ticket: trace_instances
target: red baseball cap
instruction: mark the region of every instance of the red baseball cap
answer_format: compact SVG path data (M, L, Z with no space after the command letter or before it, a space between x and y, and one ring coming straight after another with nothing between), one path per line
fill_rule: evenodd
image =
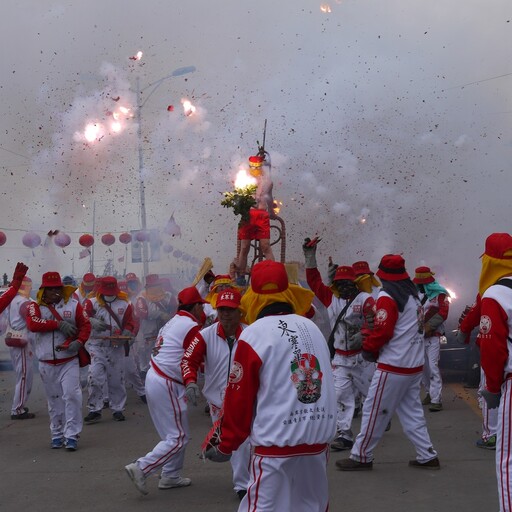
M283 263L270 260L264 260L254 265L251 274L251 287L254 292L258 294L270 294L279 293L287 290L289 285L287 272Z
M350 266L338 266L336 269L335 275L333 279L333 281L344 280L355 281L356 277L357 277L352 267Z
M180 305L191 305L200 303L201 304L205 304L206 302L201 296L198 291L196 287L192 286L184 289L180 291L177 298Z
M236 309L240 308L241 296L239 291L233 288L228 288L230 289L226 289L219 293L216 305L217 308L222 307L226 307Z
M47 272L42 275L42 279L41 288L46 287L62 287L63 285L60 274L57 272Z
M493 258L500 259L512 259L512 236L507 233L493 233L487 237L485 244L485 252L480 256L486 255Z

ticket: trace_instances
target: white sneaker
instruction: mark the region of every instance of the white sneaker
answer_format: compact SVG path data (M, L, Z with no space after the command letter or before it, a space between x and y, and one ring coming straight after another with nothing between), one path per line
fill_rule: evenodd
M141 494L145 495L149 492L146 487L146 478L143 472L138 466L136 462L134 462L124 467L128 475L134 484Z
M182 487L191 486L191 479L182 477L169 477L161 476L159 481L158 488L161 489L168 489Z

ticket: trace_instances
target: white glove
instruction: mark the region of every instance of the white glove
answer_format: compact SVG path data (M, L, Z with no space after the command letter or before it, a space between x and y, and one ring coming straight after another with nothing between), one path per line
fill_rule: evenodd
M305 268L317 268L316 253L316 244L309 248L308 244L311 240L308 238L306 238L303 245L302 244L303 251L305 258Z
M61 321L60 321L58 325L58 329L67 337L69 337L74 336L77 332L77 327L69 322L63 320Z
M78 352L79 349L83 346L82 343L77 340L73 340L69 345L67 348L67 350L74 352Z
M195 382L190 382L186 387L186 395L188 400L192 405L197 406L198 399L200 395L200 391L198 386Z
M99 332L104 331L108 329L108 325L103 320L95 318L96 317L90 317L90 322L94 330Z

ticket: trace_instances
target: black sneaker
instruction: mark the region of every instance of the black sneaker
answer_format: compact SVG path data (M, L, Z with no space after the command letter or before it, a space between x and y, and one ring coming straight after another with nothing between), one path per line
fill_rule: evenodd
M240 501L244 498L247 493L247 490L243 489L239 489L241 490L237 490L236 493Z
M15 414L16 415L11 415L11 420L18 420L31 419L35 418L35 414L24 411L23 413Z
M330 446L331 450L337 451L350 450L353 446L353 441L346 439L341 436L338 436L332 441Z
M93 424L98 422L101 420L102 416L100 412L91 411L88 414L84 419L85 424Z
M409 466L411 467L423 469L438 470L440 469L440 464L439 459L436 457L426 462L418 462L417 460L413 460L409 461Z
M373 469L373 463L372 461L364 463L348 458L349 459L344 459L336 461L335 464L338 469L342 471L368 471Z
M138 397L140 398L140 400L145 404L147 404L147 400L146 395L142 395Z
M113 419L116 421L125 421L126 418L125 417L121 411L118 411L113 413Z

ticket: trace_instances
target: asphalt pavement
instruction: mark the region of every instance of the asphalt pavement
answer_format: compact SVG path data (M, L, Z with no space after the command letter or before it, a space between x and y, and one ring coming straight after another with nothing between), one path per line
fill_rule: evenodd
M30 420L10 420L10 405L14 376L12 371L0 371L0 512L32 511L37 512L70 511L149 512L170 511L199 512L236 511L239 501L232 490L230 465L201 460L199 456L201 442L211 425L209 416L204 413L204 403L189 409L192 438L188 446L183 476L192 478L192 485L186 489L157 490L157 475L148 479L149 495L141 496L123 470L125 465L152 449L158 439L146 407L130 389L124 422L114 422L109 410L104 410L102 422L92 425L84 425L77 452L50 449L49 421L41 382L38 373L34 379L34 388L28 405L37 418ZM335 460L348 456L348 452L331 452L329 467L330 511L424 512L499 511L494 462L495 452L476 448L475 441L479 438L481 427L480 415L476 402L476 391L455 383L444 385L444 411L431 414L425 409L430 434L441 461L441 471L420 470L408 467L408 461L415 456L414 449L404 434L396 417L375 452L373 471L348 473L336 470ZM360 420L355 420L354 431L358 430Z

